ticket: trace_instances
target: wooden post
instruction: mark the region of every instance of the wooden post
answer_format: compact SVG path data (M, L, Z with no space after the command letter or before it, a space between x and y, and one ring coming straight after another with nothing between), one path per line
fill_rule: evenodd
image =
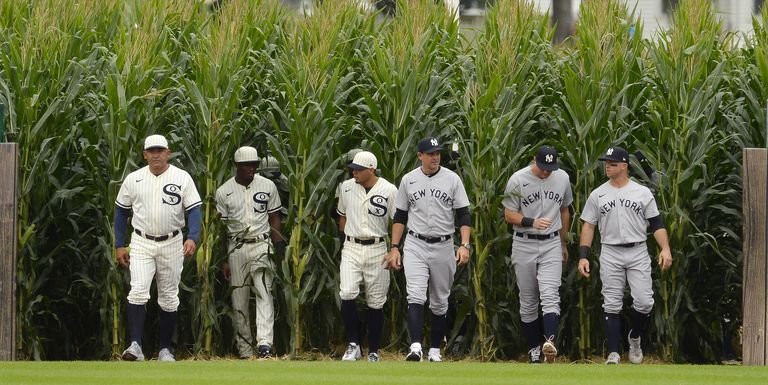
M15 360L16 348L16 329L15 325L16 319L16 281L17 209L17 180L18 158L18 143L0 143L0 361Z
M743 150L743 357L743 365L768 365L768 340L766 340L766 329L768 325L768 224L767 210L768 204L768 149L759 149L752 148Z

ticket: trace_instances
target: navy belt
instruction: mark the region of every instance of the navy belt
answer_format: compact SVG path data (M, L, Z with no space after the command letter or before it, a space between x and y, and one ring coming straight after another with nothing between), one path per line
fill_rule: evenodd
M142 237L153 241L158 242L164 241L174 237L180 233L180 230L173 231L172 233L164 235L158 236L154 236L146 234L141 231L137 229L134 229L134 232L138 235Z
M630 248L646 243L644 242L630 242L632 243L628 243L611 245L609 246L613 246L625 248Z
M518 237L539 240L547 240L558 236L559 235L559 231L555 231L555 232L548 234L533 234L529 233L517 232L514 234Z
M239 238L235 236L229 238L232 240L245 244L256 243L266 239L269 237L269 233L266 233L255 236L254 238Z
M428 243L437 243L446 241L452 238L452 235L447 235L436 237L427 237L416 233L410 230L408 230L408 234Z
M371 245L385 241L385 239L381 237L378 237L366 239L354 238L355 237L346 236L346 240L349 241L359 244L364 245Z

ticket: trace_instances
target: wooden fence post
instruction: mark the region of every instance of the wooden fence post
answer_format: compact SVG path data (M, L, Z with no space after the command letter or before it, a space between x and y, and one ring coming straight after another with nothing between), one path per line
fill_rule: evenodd
M749 148L743 150L743 313L743 365L768 365L768 340L766 340L766 330L768 323L768 222L767 215L768 199L768 149Z
M15 360L16 348L16 295L15 291L16 283L17 207L17 180L18 158L18 143L0 143L0 361Z

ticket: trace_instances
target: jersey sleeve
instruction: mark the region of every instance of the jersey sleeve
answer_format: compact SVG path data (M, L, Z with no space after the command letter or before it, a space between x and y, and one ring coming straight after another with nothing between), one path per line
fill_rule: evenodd
M185 172L185 180L183 188L183 202L185 210L187 211L202 204L201 199L198 192L194 182L190 175Z
M401 181L399 188L397 190L395 202L395 208L404 211L408 211L410 207L410 202L408 198L408 194L406 190L408 175L406 175Z
M342 192L343 191L342 187L344 183L344 181L337 186L337 194L338 200L337 209L337 213L342 216L346 216L346 196L347 195Z
M583 209L583 211L580 218L584 221L593 225L597 224L598 220L598 207L597 194L593 191L588 198Z
M115 201L116 205L121 208L131 210L133 201L133 192L131 187L134 183L129 183L130 176L123 181Z
M224 201L224 193L222 187L219 187L216 191L215 196L215 200L216 208L217 212L221 215L222 219L228 219L229 215L226 205Z
M564 181L565 185L563 202L561 208L565 208L570 206L573 202L573 197L571 185L570 180L567 174L565 174Z
M465 188L463 183L459 177L456 174L454 177L454 191L453 208L456 209L467 207L470 205L468 196Z
M268 213L272 213L276 212L280 210L282 205L278 190L274 182L270 181L269 186L270 194L267 209Z
M397 191L398 191L396 187L394 185L390 185L389 190L387 196L388 207L390 219L393 219L396 211L395 203Z
M658 216L660 213L657 206L655 199L653 195L649 189L645 188L644 201L645 201L644 208L644 215L645 219L649 219Z
M509 178L509 179L505 188L504 193L504 197L502 201L503 207L510 210L514 212L519 212L521 208L520 207L520 197L519 186L516 179L514 175Z

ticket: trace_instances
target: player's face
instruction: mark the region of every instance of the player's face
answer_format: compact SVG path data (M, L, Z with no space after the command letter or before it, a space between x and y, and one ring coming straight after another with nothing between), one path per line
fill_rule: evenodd
M365 185L370 179L373 175L373 169L368 168L360 170L351 169L352 176L357 184Z
M255 174L258 167L258 162L237 162L236 165L237 178L241 180L252 180Z
M543 180L543 179L547 179L552 173L552 171L546 170L544 170L538 167L536 163L534 162L532 166L532 173L537 177Z
M431 153L418 153L418 157L422 163L422 167L427 173L436 172L440 164L441 156L440 151L436 151Z
M151 168L158 168L166 166L170 157L171 153L169 149L165 148L151 148L143 151L143 156L146 161Z
M622 162L608 161L604 161L605 172L607 177L610 179L616 178L622 175L627 169L627 164Z

